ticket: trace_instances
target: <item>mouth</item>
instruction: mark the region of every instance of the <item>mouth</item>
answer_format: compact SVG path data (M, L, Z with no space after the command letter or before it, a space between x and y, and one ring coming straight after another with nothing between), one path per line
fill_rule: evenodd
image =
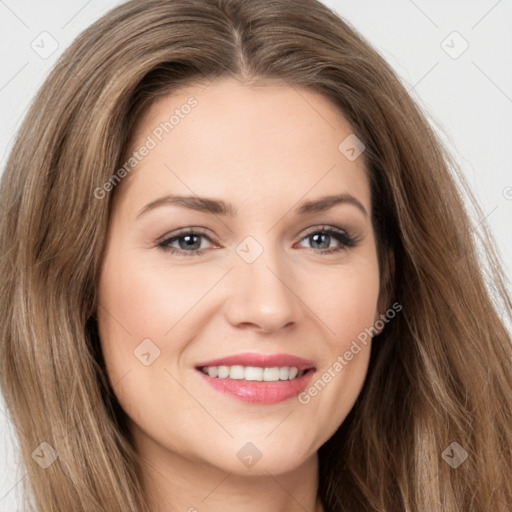
M221 365L219 366L208 366L200 367L199 370L213 378L222 379L229 378L229 379L250 381L265 382L287 381L301 378L305 373L313 370L313 368L303 370L293 366L289 367L285 366L281 367L262 367L235 365L229 366Z
M247 353L204 362L194 366L203 379L215 390L238 400L251 403L272 404L284 401L297 395L304 390L316 369L311 361L286 354L268 355L251 353Z

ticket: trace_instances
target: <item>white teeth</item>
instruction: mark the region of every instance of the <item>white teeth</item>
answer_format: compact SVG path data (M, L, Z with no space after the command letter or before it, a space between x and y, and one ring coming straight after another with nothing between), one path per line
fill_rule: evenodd
M278 381L280 377L280 371L279 367L274 367L272 368L264 368L263 373L263 380L266 381Z
M263 368L257 367L246 367L245 370L244 374L245 380L249 380L262 381L263 379L264 371L263 373Z
M289 367L281 367L279 370L279 379L282 380L289 380ZM293 378L292 376L291 378Z
M240 365L235 365L230 367L229 376L229 378L239 380L244 379L244 367Z
M289 377L288 377L290 380L296 377L298 373L298 369L295 367L291 367L289 371Z
M203 367L202 371L211 377L216 378L229 378L238 380L257 381L264 381L269 382L283 380L290 380L301 377L305 373L304 369L299 371L297 367L270 367L266 368L237 365L229 366L220 366Z
M219 366L218 369L218 378L225 378L229 377L229 367L227 366Z

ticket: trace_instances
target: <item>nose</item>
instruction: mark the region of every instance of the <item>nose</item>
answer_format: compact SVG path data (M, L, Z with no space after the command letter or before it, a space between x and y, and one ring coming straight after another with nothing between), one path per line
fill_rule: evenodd
M296 324L301 313L300 300L294 292L294 284L296 286L291 267L286 265L282 255L278 256L277 251L265 250L253 263L248 263L237 256L235 267L231 273L230 295L226 305L226 317L230 324L238 328L253 329L261 333L269 333L293 328Z

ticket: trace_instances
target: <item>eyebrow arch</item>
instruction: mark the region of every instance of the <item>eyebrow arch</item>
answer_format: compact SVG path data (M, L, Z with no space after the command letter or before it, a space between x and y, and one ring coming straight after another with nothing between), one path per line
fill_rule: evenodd
M195 196L182 196L170 194L159 198L145 205L137 214L137 218L149 211L163 205L176 205L197 211L218 215L233 216L237 215L237 209L231 204L219 199L210 198ZM326 196L303 203L294 210L297 215L304 215L328 210L338 204L351 204L357 208L367 217L368 213L360 201L348 193Z
M194 196L180 196L171 194L164 196L153 201L144 206L138 213L137 218L149 211L165 204L176 205L201 212L209 213L217 215L227 215L232 216L236 215L236 209L230 204L218 199L209 198Z
M327 210L338 204L349 204L354 206L360 210L364 215L366 217L368 217L368 213L360 201L350 194L346 193L342 194L327 196L303 203L300 207L297 208L296 213L300 215L319 212Z

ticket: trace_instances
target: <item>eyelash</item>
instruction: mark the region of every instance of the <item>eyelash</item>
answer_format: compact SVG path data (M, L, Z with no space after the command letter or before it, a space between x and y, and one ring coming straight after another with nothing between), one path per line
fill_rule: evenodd
M318 227L310 228L302 238L301 241L315 234L323 234L337 239L341 243L338 247L322 250L316 250L313 248L310 249L321 255L327 255L339 252L354 247L358 244L359 240L343 230L330 226L322 226ZM185 257L199 256L203 254L206 249L199 249L191 251L186 251L170 247L169 244L188 235L203 236L211 242L212 241L205 231L197 228L187 228L161 241L156 245L162 250L171 254L176 254Z

